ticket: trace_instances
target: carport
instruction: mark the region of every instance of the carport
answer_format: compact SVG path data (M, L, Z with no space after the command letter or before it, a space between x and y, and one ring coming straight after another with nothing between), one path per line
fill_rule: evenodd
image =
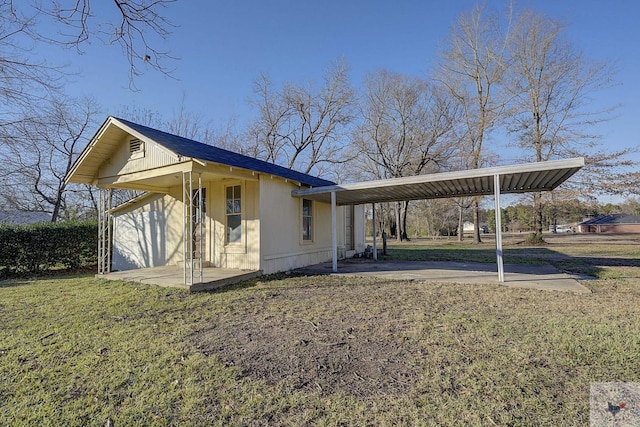
M389 179L367 181L350 184L318 187L293 191L291 195L331 204L332 216L332 271L337 273L337 236L336 205L357 205L371 203L374 208L373 232L374 236L374 257L377 257L375 221L375 203L445 198L494 195L496 222L496 255L499 281L504 283L504 274L500 198L501 194L506 194L551 191L568 179L584 166L584 158L569 159L495 167Z

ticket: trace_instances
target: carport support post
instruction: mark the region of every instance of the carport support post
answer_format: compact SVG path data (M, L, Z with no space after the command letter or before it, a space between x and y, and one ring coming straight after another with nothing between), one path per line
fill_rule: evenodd
M498 276L499 282L504 282L503 250L502 247L502 229L501 218L500 195L500 177L497 173L494 177L494 187L495 209L496 245L496 251L498 271Z
M331 210L332 232L331 236L332 246L332 272L336 273L338 271L337 268L337 230L336 207L336 196L335 192L331 192Z

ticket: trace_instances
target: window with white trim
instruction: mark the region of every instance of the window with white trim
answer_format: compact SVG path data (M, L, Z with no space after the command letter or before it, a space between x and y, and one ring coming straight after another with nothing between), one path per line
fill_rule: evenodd
M227 243L240 243L242 238L242 215L241 192L241 185L235 185L226 187L226 239Z
M302 240L308 242L313 240L313 204L312 200L302 199Z

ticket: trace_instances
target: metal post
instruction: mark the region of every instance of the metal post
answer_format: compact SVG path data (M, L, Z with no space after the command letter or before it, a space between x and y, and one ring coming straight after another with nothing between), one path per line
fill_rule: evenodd
M112 217L110 211L112 207L112 196L113 190L109 187L107 194L107 207L106 211L107 215L107 261L106 272L109 273L111 272L112 262L111 255L112 257Z
M372 203L372 211L373 209L372 218L372 222L373 242L373 259L377 261L377 243L376 224L375 207L375 203Z
M187 284L187 236L186 238L187 220L186 187L185 172L183 172L182 178L183 178L182 182L183 192L182 190L183 198L183 273L184 277L183 281L186 286Z
M336 196L335 192L331 192L331 211L332 231L331 238L332 244L331 242L332 248L332 272L336 273L338 271L337 266L337 231L336 208Z
M194 258L193 257L194 253L193 236L193 209L194 209L192 196L193 194L193 183L192 172L189 172L189 209L189 241L188 239L189 247L189 268L190 278L189 286L193 285L194 270L193 265Z
M496 237L496 251L498 271L498 276L499 282L504 282L503 250L502 245L502 229L501 218L500 195L500 177L497 173L494 177L494 187L495 209Z
M204 212L203 205L202 180L202 175L200 172L198 175L198 219L199 249L199 283L203 283L203 263L204 259L203 250L204 250L203 245L203 225L204 219L203 210Z
M103 223L104 224L104 189L98 189L98 243L97 251L98 265L98 274L101 275L105 273L104 270L103 256L104 254L104 237L103 233L104 229Z
M183 172L183 205L184 209L183 222L183 239L184 281L185 285L189 286L193 285L193 200L193 194L192 171L187 172Z
M99 189L98 228L98 274L108 274L111 270L111 233L112 223L110 211L112 202L112 189Z

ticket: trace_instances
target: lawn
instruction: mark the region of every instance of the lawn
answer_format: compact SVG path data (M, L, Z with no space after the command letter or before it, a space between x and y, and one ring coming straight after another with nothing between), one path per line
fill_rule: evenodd
M324 276L273 276L206 294L96 279L89 275L72 275L33 279L14 279L0 282L0 425L128 426L141 425L549 425L589 425L589 387L591 382L640 381L640 270L637 240L585 242L562 236L542 248L524 248L517 238L505 242L505 256L523 263L542 258L577 272L584 267L599 279L584 282L594 293L579 294L507 288L495 285L469 285ZM490 253L492 246L424 241L391 247L394 257L432 259L449 250L466 259Z

